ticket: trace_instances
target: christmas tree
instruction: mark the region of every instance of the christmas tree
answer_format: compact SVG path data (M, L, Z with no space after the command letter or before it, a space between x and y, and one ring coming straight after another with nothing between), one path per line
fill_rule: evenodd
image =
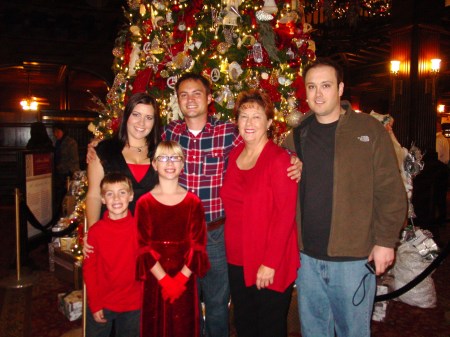
M304 86L301 74L302 67L315 58L315 44L311 38L312 28L305 20L302 6L295 0L264 0L203 0L184 1L142 0L128 0L128 7L123 10L127 23L119 33L113 51L115 57L113 67L115 75L114 83L107 96L105 104L97 98L99 117L90 127L97 138L109 138L117 129L126 99L133 93L146 91L157 99L164 122L182 118L178 105L174 88L177 78L187 71L201 73L211 81L214 99L208 113L224 120L231 120L235 97L240 91L252 88L259 88L266 91L272 99L276 108L275 127L275 138L279 141L289 126L295 126L302 112L307 110Z

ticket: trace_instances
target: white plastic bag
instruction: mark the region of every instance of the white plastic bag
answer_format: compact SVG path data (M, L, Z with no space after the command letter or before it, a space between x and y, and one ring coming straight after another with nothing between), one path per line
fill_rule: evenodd
M406 242L400 245L397 251L395 264L392 270L392 274L394 275L394 286L395 290L399 289L411 281L430 265L431 261L428 261L421 256L417 248ZM429 275L421 282L409 291L398 297L399 300L410 305L422 308L435 308L437 299L433 278Z

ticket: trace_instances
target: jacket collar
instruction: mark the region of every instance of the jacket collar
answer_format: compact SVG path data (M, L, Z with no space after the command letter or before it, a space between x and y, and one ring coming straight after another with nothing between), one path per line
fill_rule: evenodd
M347 100L343 100L340 102L341 106L344 110L341 114L339 121L339 124L348 120L349 116L356 112L352 111L351 103ZM300 125L306 122L305 124L309 124L311 120L311 116L314 116L314 112L310 109L303 117L300 121Z

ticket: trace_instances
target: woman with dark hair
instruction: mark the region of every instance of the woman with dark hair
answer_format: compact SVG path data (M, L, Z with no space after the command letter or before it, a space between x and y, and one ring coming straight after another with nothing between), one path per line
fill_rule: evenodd
M274 108L267 94L256 90L239 93L234 109L239 133L244 142L231 151L222 189L220 193L226 214L225 233L225 243L232 302L234 306L234 320L238 336L279 337L287 337L287 316L294 282L296 278L299 264L295 215L297 191L297 184L286 175L282 174L291 165L289 154L273 142L268 136L274 116Z
M53 143L46 130L45 125L41 122L35 122L31 124L30 134L30 138L27 143L26 148L30 150L32 149L47 150L53 151Z
M156 100L146 93L137 93L132 95L126 105L118 133L113 138L100 142L96 148L96 156L89 163L87 171L89 185L86 200L86 214L89 227L100 219L102 208L100 189L100 183L107 172L121 172L131 179L134 192L134 199L129 205L130 212L134 213L135 204L139 197L153 188L157 182L155 172L151 165L151 159L161 138L160 131L160 117Z

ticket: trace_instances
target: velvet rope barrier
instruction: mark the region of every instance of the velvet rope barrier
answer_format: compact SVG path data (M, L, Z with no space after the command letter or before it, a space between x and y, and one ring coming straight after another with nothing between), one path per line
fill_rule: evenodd
M405 293L413 288L421 282L435 270L445 259L448 255L450 250L450 241L445 248L441 252L434 260L431 264L412 280L408 283L402 287L390 293L382 295L375 296L375 302L386 301L397 297Z
M450 241L447 245L428 267L425 269L411 281L402 287L392 292L382 295L375 296L375 302L390 300L399 296L400 296L413 288L421 282L435 270L445 259L448 255L450 250ZM24 201L21 201L20 206L22 211L26 216L27 219L34 228L41 230L44 234L55 237L62 237L73 232L78 227L79 223L75 222L71 224L65 229L59 232L53 232L46 228L55 225L57 218L55 215L47 225L43 226L36 218Z
M78 226L79 224L78 222L74 222L70 224L67 228L63 230L58 232L53 232L50 228L50 230L46 228L51 227L56 224L58 218L55 214L48 224L43 225L37 220L35 216L24 201L21 201L20 204L21 212L25 215L28 222L35 228L41 231L46 235L56 237L62 237L72 233Z

